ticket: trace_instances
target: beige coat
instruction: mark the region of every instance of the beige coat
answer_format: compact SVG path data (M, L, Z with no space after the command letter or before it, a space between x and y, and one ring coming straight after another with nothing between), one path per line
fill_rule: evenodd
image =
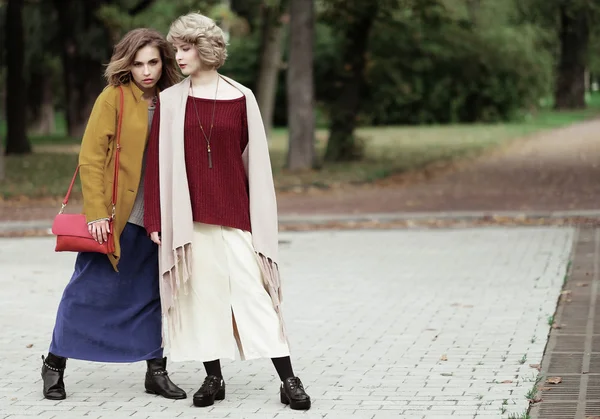
M186 170L184 152L184 123L186 106L191 79L187 78L181 82L163 91L160 96L159 168L147 167L148 172L158 169L160 181L161 235L160 257L161 287L161 298L164 314L169 316L175 300L177 291L191 277L191 245L193 238L193 219ZM276 197L266 136L257 102L251 90L229 78L223 77L225 81L230 83L244 94L246 101L249 140L243 158L249 184L250 214L253 244L265 282L275 309L280 317L281 287L278 266L278 226ZM286 335L282 327L282 334Z

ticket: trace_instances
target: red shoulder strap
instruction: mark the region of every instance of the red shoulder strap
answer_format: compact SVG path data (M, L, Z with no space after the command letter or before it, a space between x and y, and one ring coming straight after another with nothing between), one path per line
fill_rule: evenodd
M120 166L120 152L121 148L120 144L122 124L124 109L124 95L122 86L119 86L120 98L120 106L118 114L118 118L116 134L116 144L113 184L112 205L112 212L111 217L114 218L115 214L118 191L118 178ZM67 204L73 188L80 166L78 165L75 170L74 174L67 192L63 200L60 213L62 213Z

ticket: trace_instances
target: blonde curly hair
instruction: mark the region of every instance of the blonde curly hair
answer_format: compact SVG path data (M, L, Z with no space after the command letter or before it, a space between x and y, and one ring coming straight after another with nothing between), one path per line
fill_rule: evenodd
M199 13L191 13L178 17L171 25L167 37L167 41L171 43L182 42L194 45L199 53L200 59L204 65L212 69L218 69L225 63L227 56L227 45L223 31L212 19Z

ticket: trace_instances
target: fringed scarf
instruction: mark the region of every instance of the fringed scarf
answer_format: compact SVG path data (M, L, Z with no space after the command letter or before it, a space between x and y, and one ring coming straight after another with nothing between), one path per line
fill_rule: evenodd
M190 77L160 93L159 173L160 179L161 240L159 261L161 276L160 287L162 310L170 328L177 324L176 301L181 288L186 292L186 284L192 273L192 253L193 221L184 154L184 125L186 106L190 84ZM276 199L267 140L258 104L251 90L229 78L221 77L242 92L246 100L249 142L242 156L249 184L250 215L253 244L266 288L279 318L281 338L287 340L281 309L282 295L281 284L278 266L278 224Z

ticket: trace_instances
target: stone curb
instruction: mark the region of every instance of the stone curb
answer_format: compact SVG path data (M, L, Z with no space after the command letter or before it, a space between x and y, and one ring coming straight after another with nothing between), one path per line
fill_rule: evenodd
M310 215L292 214L280 215L279 220L280 224L284 226L304 225L315 226L332 223L384 223L408 221L468 221L504 219L524 220L545 219L556 219L580 217L591 219L600 218L600 210L580 210L576 211L498 211L432 212L414 212L355 214L318 214ZM51 229L52 220L32 220L30 221L0 221L0 234L15 233L36 230L41 231Z
M386 213L354 214L331 214L297 215L291 214L278 216L280 224L319 224L331 222L380 222L434 220L473 220L495 218L529 219L550 218L568 218L575 217L600 218L600 210L579 210L575 211L475 211L431 212L408 212Z

